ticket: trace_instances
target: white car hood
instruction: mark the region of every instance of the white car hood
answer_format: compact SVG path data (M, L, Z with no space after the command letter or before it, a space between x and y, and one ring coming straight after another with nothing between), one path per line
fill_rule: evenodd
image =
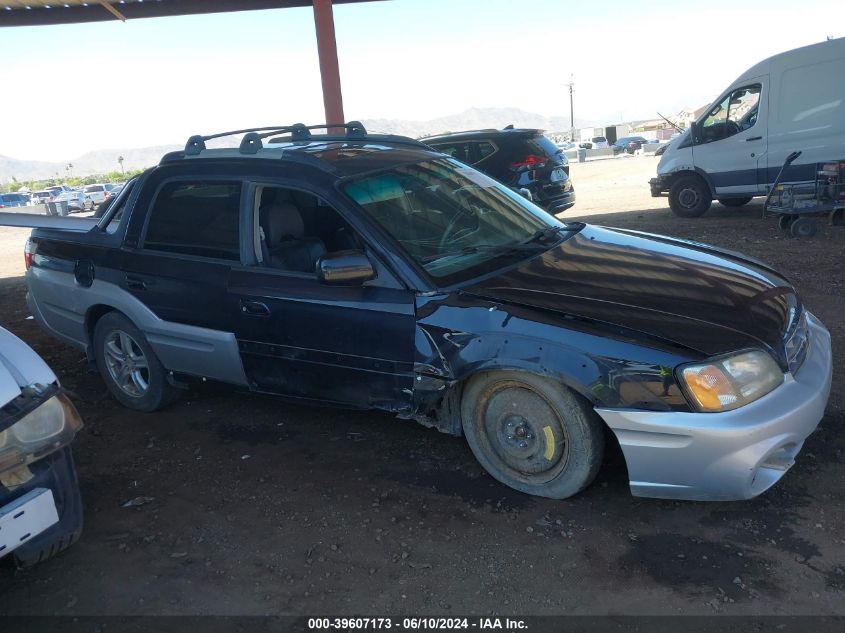
M0 408L21 394L21 388L36 384L48 385L57 381L55 375L44 361L27 345L17 337L0 326Z

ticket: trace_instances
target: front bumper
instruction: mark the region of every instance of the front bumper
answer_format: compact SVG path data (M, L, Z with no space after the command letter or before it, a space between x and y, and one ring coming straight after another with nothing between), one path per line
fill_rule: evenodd
M83 520L82 504L76 472L70 447L66 446L35 462L29 464L28 468L33 476L24 483L7 488L0 483L0 513L5 508L9 508L25 497L48 491L52 494L52 500L58 520L48 526L34 516L32 525L36 527L30 534L24 531L20 534L27 537L19 540L14 549L7 547L5 551L0 552L0 558L11 551L18 563L24 565L33 563L46 558L51 554L59 551L77 539L81 532ZM26 515L18 520L27 520Z
M659 176L649 180L649 184L652 197L658 197L663 196L668 194L668 183L664 177Z
M762 398L736 410L720 413L657 412L615 409L595 409L615 434L625 456L632 495L670 499L705 500L734 500L751 498L760 494L776 483L792 465L805 440L816 428L824 413L831 387L832 371L831 337L821 322L808 313L810 346L804 363L795 376L787 374L783 384Z

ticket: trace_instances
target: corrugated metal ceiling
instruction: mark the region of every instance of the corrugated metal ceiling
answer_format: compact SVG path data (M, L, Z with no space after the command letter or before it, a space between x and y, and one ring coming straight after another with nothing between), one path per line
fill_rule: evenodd
M28 26L131 19L224 12L312 6L312 0L56 0L0 0L0 26ZM365 2L374 0L333 0L334 4Z

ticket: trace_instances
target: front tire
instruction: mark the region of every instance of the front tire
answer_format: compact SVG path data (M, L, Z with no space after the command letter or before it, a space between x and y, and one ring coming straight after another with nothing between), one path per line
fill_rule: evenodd
M752 199L752 197L744 197L742 198L733 198L719 199L719 201L723 206L727 207L736 208L741 207L749 203Z
M94 350L98 369L111 394L122 404L128 408L145 412L151 412L164 407L176 400L179 394L178 390L167 382L167 373L141 331L126 317L116 312L110 312L99 319L94 330Z
M503 484L527 494L562 500L578 493L590 484L598 472L604 449L603 427L588 404L562 385L550 379L523 372L502 371L479 374L470 381L462 395L461 410L463 430L473 454L488 473Z
M711 207L712 197L708 186L699 176L695 175L678 177L669 189L669 201L671 210L678 216L687 218L700 217Z

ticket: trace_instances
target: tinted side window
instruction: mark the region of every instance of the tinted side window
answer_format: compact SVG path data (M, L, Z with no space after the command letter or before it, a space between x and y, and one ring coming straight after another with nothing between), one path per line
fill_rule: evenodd
M494 153L496 151L496 147L492 143L488 141L480 141L475 144L475 154L474 158L476 162L480 161Z
M467 142L455 142L457 143L443 144L439 144L434 146L437 150L454 158L462 162L469 164L471 160L468 149L469 149Z
M144 248L175 253L233 260L239 260L239 215L241 188L241 182L203 181L179 181L165 184L159 192L152 206L144 241Z

